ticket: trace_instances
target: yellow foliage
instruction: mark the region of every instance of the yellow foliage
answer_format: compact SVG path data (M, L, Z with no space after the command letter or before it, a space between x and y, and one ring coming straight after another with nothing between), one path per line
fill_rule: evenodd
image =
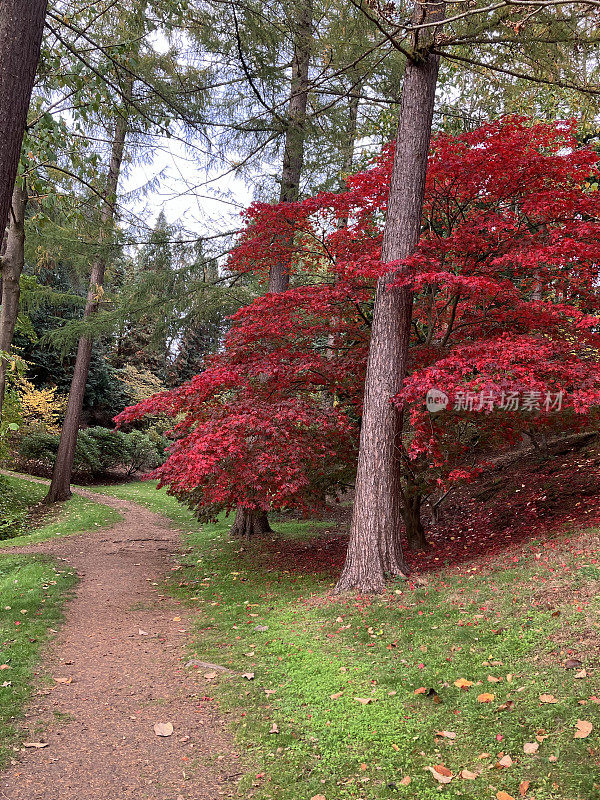
M22 377L16 382L16 386L20 409L20 415L25 426L41 428L50 433L58 433L60 429L59 423L64 413L67 399L57 394L57 387L39 389Z

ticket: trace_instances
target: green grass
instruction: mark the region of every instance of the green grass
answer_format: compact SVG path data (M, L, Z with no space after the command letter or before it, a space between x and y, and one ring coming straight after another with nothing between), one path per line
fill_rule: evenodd
M122 518L116 510L100 503L75 495L67 501L48 511L47 517L41 519L43 524L32 528L27 526L26 512L28 508L40 502L47 494L47 486L19 478L9 477L0 477L0 489L4 498L8 498L6 505L11 511L23 513L23 521L19 526L17 535L0 541L0 547L16 547L39 543L52 538L67 536L88 531L98 527L104 527L114 524Z
M23 738L22 725L22 711L30 696L41 647L62 618L62 606L76 579L73 571L59 568L49 561L20 555L0 555L0 673L0 764L6 763L15 745Z
M339 565L327 569L316 548L306 550L309 523L279 523L275 540L245 543L229 540L226 521L200 527L186 510L148 482L105 489L168 515L187 532L185 562L170 583L171 592L194 608L196 635L192 652L201 660L222 664L239 674L206 682L206 693L216 697L234 724L246 763L254 765L239 785L240 795L268 800L306 800L322 794L327 800L467 798L485 800L503 791L517 799L521 781L531 781L526 796L540 800L590 800L600 796L600 705L590 698L600 693L592 648L597 650L600 585L589 553L577 549L576 543L533 543L509 561L500 553L476 571L444 571L430 577L426 586L415 589L399 583L381 599L333 598L328 594ZM563 667L571 647L583 651L589 677L578 679ZM440 787L427 769L441 763L453 772L452 782ZM594 724L588 739L573 738L578 718ZM542 739L537 754L525 755L523 745L537 739ZM514 763L506 769L496 766L503 753L510 755ZM453 684L460 677L475 684L465 691ZM463 768L478 774L474 781L458 777ZM553 694L557 703L541 704L541 694ZM495 695L490 704L477 701L484 692ZM441 730L457 735L452 739L435 735ZM245 672L255 673L252 681L240 676ZM280 733L268 733L275 722Z

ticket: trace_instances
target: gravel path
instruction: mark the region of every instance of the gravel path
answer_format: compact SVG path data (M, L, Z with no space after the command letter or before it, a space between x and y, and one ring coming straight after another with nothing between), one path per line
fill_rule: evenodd
M161 582L178 558L179 536L166 519L130 502L80 490L81 494L118 509L125 519L114 527L22 548L18 552L48 554L76 570L80 579L74 599L67 604L65 623L47 651L43 667L48 674L71 682L52 682L51 689L40 687L27 713L26 724L30 740L49 743L46 748L22 750L0 780L0 799L7 800L211 800L234 795L237 757L213 703L205 697L208 684L182 666L189 622L186 610L161 592ZM175 732L169 737L156 737L153 726L158 722L172 722Z

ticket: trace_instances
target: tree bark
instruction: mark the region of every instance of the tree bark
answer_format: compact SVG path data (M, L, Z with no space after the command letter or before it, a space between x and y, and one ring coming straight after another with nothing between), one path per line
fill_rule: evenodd
M426 549L428 545L421 519L421 507L422 499L420 494L416 493L405 497L403 504L402 514L403 518L408 542L408 546L411 551L418 551Z
M48 504L68 499L71 495L70 486L84 395L89 372L93 341L89 335L79 339L74 370L69 396L50 488L45 500ZM124 106L116 122L101 214L100 244L102 244L107 228L113 223L118 183L120 175L128 124L127 114L128 108ZM105 267L104 259L100 256L92 264L89 286L84 314L85 320L97 312L101 302ZM132 82L128 86L128 99L132 93Z
M259 535L273 532L270 526L266 512L262 511L253 512L245 508L237 506L235 520L230 530L231 536L249 538L252 536Z
M6 239L6 247L0 263L1 267L0 281L1 285L0 328L0 351L9 352L12 342L19 311L20 279L24 265L25 229L25 213L28 200L26 186L22 186L17 182L14 187L12 199L12 205ZM0 422L2 418L3 407L6 388L6 375L8 363L5 359L0 359Z
M402 415L390 401L401 389L406 372L412 313L412 290L407 286L389 288L392 282L406 273L406 268L396 267L380 278L377 285L365 387L355 499L350 539L345 564L335 591L357 589L362 592L382 592L387 575L407 575L400 542L402 519L401 479ZM406 63L395 153L382 246L382 261L386 263L407 258L412 254L419 240L439 59L429 51L435 28L426 28L415 34L412 58ZM416 22L436 22L444 19L445 6L444 2L427 5L416 4Z
M39 58L47 4L47 0L2 0L0 7L0 107L3 111L0 115L0 231L4 231L7 222L27 120L27 116Z
M287 124L285 136L280 196L279 203L297 202L299 196L300 180L304 161L309 83L309 69L312 46L313 0L298 0L299 4L295 23L294 38L294 48ZM272 265L269 276L268 291L272 293L285 292L289 286L289 269L287 264L278 262ZM285 235L291 249L293 245L293 233Z

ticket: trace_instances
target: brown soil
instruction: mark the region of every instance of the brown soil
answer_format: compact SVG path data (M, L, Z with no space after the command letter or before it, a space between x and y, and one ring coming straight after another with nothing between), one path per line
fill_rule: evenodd
M236 754L211 701L183 664L190 622L187 611L174 600L161 594L161 581L178 555L179 537L165 519L132 503L91 493L87 496L118 509L125 519L111 528L22 548L19 552L48 554L75 569L80 579L74 599L67 606L65 624L47 651L44 670L52 678L50 686L41 683L26 716L27 741L49 743L46 748L21 750L0 780L0 799L16 800L210 800L233 795L237 771ZM153 728L156 722L172 722L175 731L169 738L156 737ZM71 679L70 683L55 682L54 677Z

